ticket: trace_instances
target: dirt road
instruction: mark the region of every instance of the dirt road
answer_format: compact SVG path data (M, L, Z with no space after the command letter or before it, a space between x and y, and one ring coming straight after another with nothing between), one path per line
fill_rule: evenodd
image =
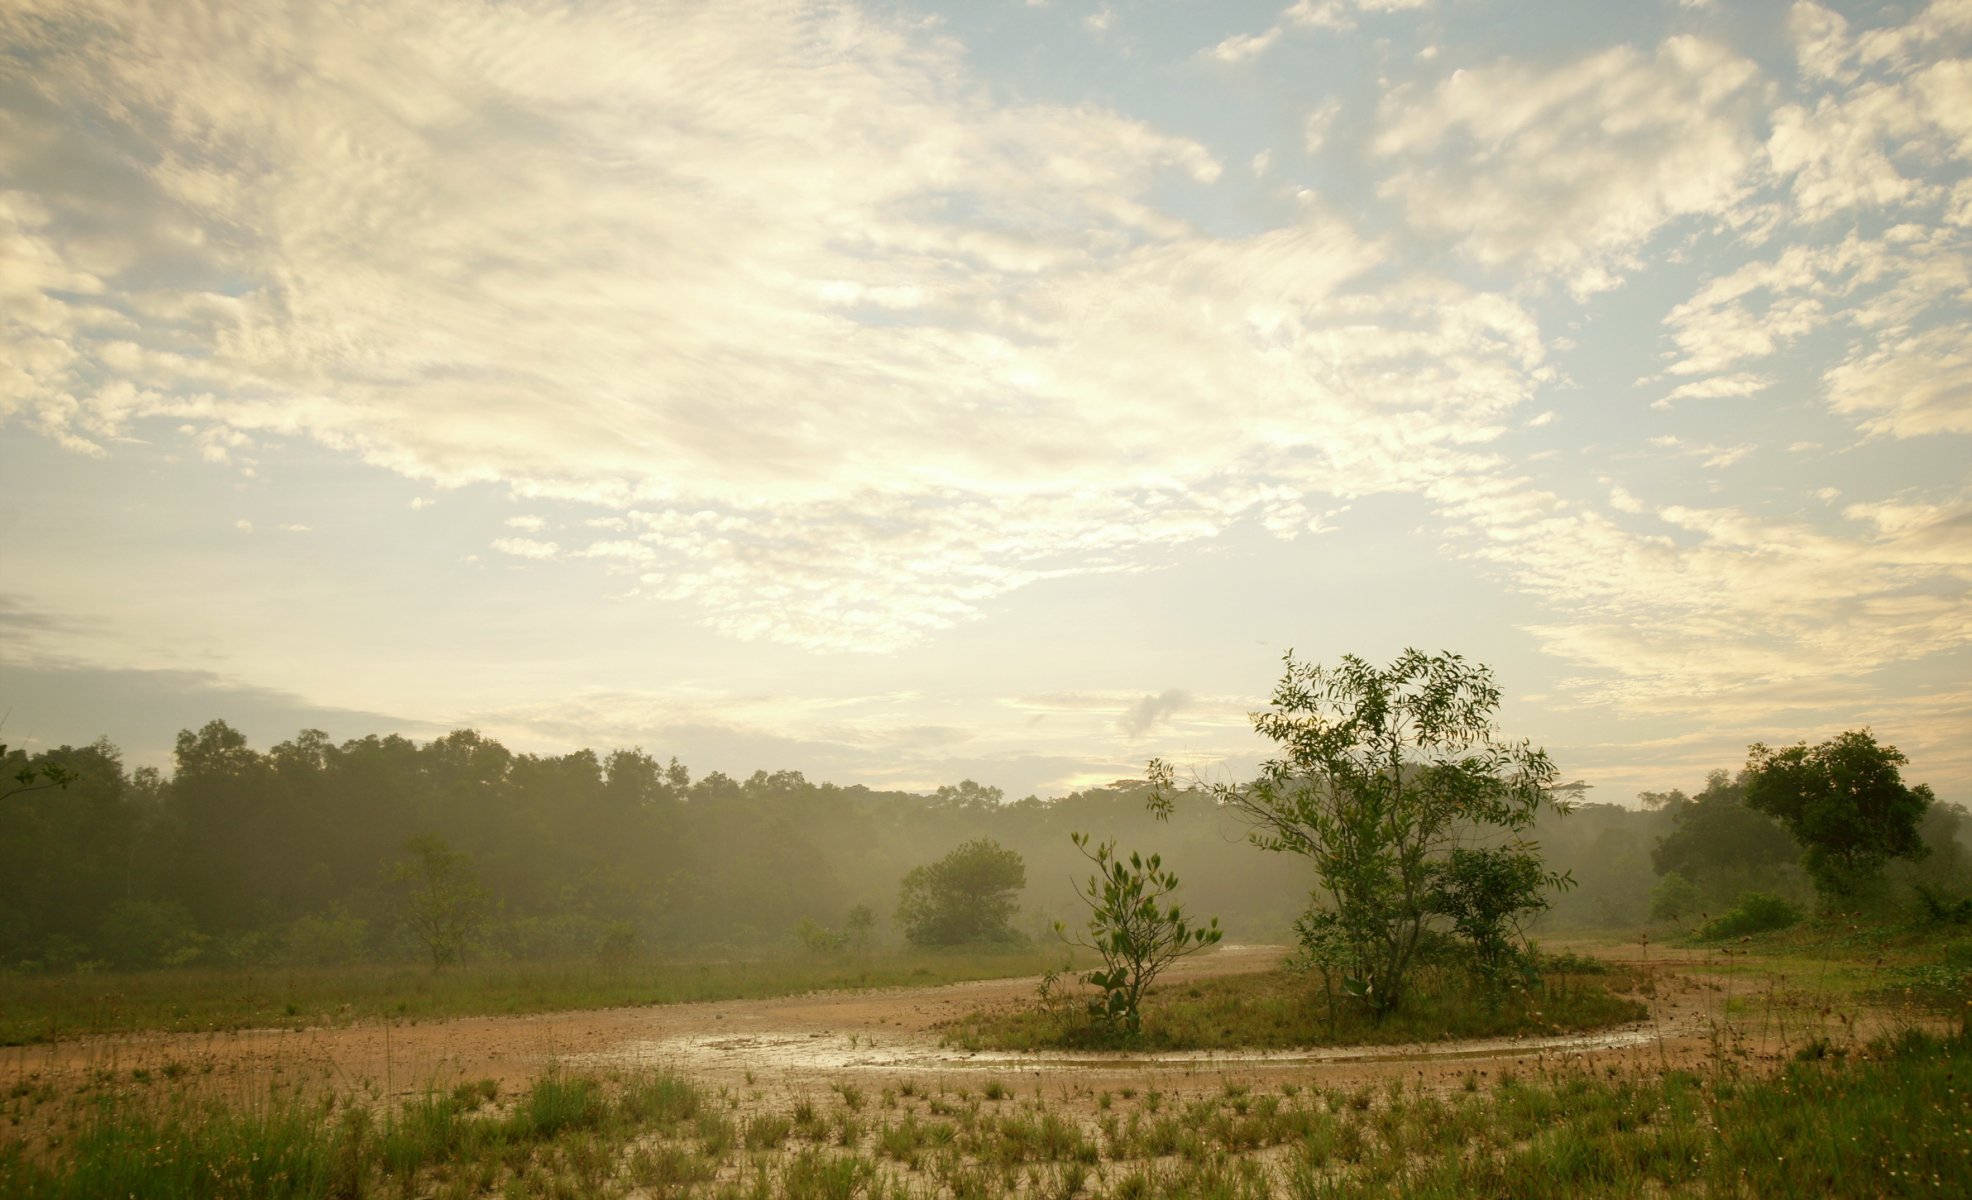
M280 1086L401 1097L463 1081L492 1078L509 1092L554 1067L670 1066L708 1083L809 1091L850 1077L876 1087L907 1079L929 1084L968 1079L1075 1093L1134 1086L1180 1093L1218 1087L1229 1079L1347 1087L1396 1077L1438 1088L1548 1060L1652 1070L1710 1060L1720 1048L1752 1058L1777 1058L1800 1036L1777 1022L1735 1021L1747 1028L1719 1035L1725 1006L1717 982L1678 965L1655 964L1653 1019L1588 1035L1289 1052L1121 1054L979 1054L940 1045L935 1025L981 1006L1032 1001L1037 981L1032 978L789 997L408 1024L196 1035L131 1035L0 1051L0 1088L32 1075L58 1084L146 1071L249 1095ZM1281 947L1229 946L1173 967L1170 980L1268 969L1279 959Z

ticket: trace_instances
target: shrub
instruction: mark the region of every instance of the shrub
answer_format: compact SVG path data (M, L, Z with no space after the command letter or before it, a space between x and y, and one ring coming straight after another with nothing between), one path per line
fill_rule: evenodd
M1734 909L1711 920L1699 931L1702 937L1714 939L1738 936L1787 928L1799 922L1803 912L1795 905L1771 893L1749 892L1742 895L1738 904Z

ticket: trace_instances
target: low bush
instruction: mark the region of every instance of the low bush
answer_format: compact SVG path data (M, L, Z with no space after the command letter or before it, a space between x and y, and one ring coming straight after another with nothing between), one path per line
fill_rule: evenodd
M1709 921L1699 930L1699 936L1709 939L1720 939L1789 928L1798 923L1803 915L1799 907L1773 894L1760 892L1749 892L1742 895L1737 906L1732 910Z

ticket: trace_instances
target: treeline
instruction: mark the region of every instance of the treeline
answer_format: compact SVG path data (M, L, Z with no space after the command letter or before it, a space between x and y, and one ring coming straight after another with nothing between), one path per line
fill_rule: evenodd
M5 755L0 781L38 777L36 789L0 782L0 966L63 969L93 963L119 967L417 958L423 951L406 931L407 863L432 838L467 862L488 903L472 953L516 957L794 945L876 914L875 939L891 939L903 876L971 839L987 836L1021 855L1028 867L1018 929L1040 938L1056 918L1077 918L1074 880L1087 869L1068 840L1073 830L1157 850L1184 869L1188 901L1249 939L1282 937L1306 903L1311 881L1300 861L1253 851L1240 828L1200 799L1158 825L1145 811L1144 786L1129 782L1054 799L1005 802L999 790L968 781L925 795L812 783L795 771L695 778L683 764L635 750L543 756L517 753L469 729L423 743L377 735L336 744L311 729L262 753L222 720L178 735L170 777L148 766L129 771L109 743Z
M1771 896L1805 911L1822 901L1802 863L1802 848L1780 822L1745 803L1746 771L1710 771L1704 786L1691 795L1680 789L1640 793L1637 808L1601 803L1580 803L1565 817L1546 812L1534 830L1550 866L1572 872L1576 886L1553 896L1553 907L1538 922L1537 929L1629 930L1660 924L1691 931L1737 907L1747 896ZM1972 891L1972 816L1956 804L1935 803L1927 809L1917 829L1925 849L1917 859L1889 863L1879 884L1847 899L1846 903L1922 918L1931 914L1926 900L1963 901Z
M965 781L928 795L811 782L795 771L695 778L683 764L635 750L520 755L469 729L421 744L393 735L335 743L311 729L262 753L221 720L178 737L173 773L126 768L110 743L0 755L0 968L296 963L420 958L426 951L406 927L416 844L461 855L487 900L469 952L479 956L523 957L895 943L901 881L971 840L987 837L1019 855L1027 871L1014 928L1050 942L1053 920L1083 921L1075 886L1089 871L1068 840L1073 831L1158 854L1182 875L1187 912L1218 917L1233 941L1289 941L1315 882L1303 857L1254 851L1242 822L1198 792L1179 792L1167 823L1146 811L1147 785L1128 780L1050 800L1005 800L999 790ZM1744 805L1743 776L1715 770L1701 790L1642 794L1640 808L1588 802L1564 818L1546 810L1532 832L1549 867L1574 877L1536 924L1537 933L1695 926L1758 894L1806 907L1816 902L1797 844L1777 821ZM1923 914L1925 901L1968 907L1967 813L1939 803L1922 820L1923 858L1893 864L1873 902Z

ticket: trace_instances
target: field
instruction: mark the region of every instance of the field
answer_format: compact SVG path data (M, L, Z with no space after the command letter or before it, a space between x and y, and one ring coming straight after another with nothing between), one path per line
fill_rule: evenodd
M1235 947L1184 964L1152 997L1169 1019L1144 1050L1064 1050L1036 1034L1036 977L822 992L794 966L717 1001L444 1018L435 1003L415 1020L352 1013L306 1027L234 1028L190 1008L144 1030L125 1005L118 1032L13 1045L0 1066L0 1194L11 1196L879 1196L1636 1195L1952 1195L1972 1187L1972 1056L1951 945L1827 927L1724 948L1583 945L1552 1012L1515 1034L1439 1028L1438 1036L1247 1038L1238 1019L1266 1027L1291 998L1269 948ZM1560 1016L1601 994L1620 1023L1582 1030Z

